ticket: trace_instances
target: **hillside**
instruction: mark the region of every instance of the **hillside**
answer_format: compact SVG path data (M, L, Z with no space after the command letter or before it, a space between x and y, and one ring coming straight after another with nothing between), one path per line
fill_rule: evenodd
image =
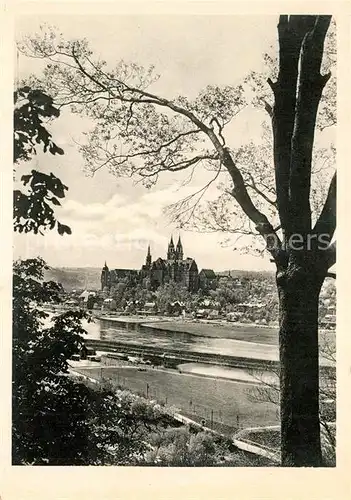
M274 278L274 271L266 270L256 271L246 270L230 269L232 270L228 270L216 272L216 274L221 275L228 275L229 271L233 278L251 278L255 279L262 278Z
M80 289L99 290L101 287L100 280L101 272L101 268L88 267L78 268L65 267L61 268L51 268L45 272L45 280L52 280L61 283L66 291L70 292L75 289Z

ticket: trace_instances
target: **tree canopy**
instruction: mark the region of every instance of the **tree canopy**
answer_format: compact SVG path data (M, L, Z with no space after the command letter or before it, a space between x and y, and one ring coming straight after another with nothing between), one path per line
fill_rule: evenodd
M152 87L159 77L153 67L145 68L138 64L121 61L113 68L94 55L87 40L65 41L58 31L46 29L40 34L24 40L19 49L33 57L39 57L48 61L42 78L31 77L30 81L37 86L47 88L59 106L69 106L72 112L87 115L94 124L80 148L90 172L106 167L117 176L138 177L148 186L153 185L164 171L178 172L188 170L190 179L196 169L203 168L213 173L213 178L196 193L170 207L170 213L179 224L211 230L245 235L260 234L266 237L273 234L278 242L286 228L281 224L280 203L277 198L273 164L276 159L269 129L271 125L267 121L262 144L249 143L234 150L230 145L230 137L226 137L226 127L249 102L265 107L271 120L273 116L273 92L266 83L268 72L272 78L282 73L279 64L283 63L270 54L266 55L267 75L259 75L253 71L242 84L234 86L207 86L193 101L185 97L169 98L152 93ZM312 187L308 197L315 223L326 203L328 188L325 182L325 176L329 177L335 160L335 148L314 148L312 166ZM327 96L323 95L317 118L318 127L323 130L336 122L335 101L335 75L327 85ZM319 63L325 71L335 68L335 26L327 37L326 49L320 53ZM208 205L201 204L208 186L221 180L220 197ZM292 23L298 23L292 15ZM234 181L235 194L231 185ZM330 186L333 192L334 180ZM279 41L284 44L283 37Z
M61 112L54 104L53 99L43 91L27 86L16 88L14 95L14 163L17 170L21 167L21 163L29 161L36 154L38 146L42 146L44 152L63 155L64 151L53 141L51 133L47 129L47 120L59 117ZM34 169L29 174L21 175L20 182L27 188L23 191L19 189L14 190L14 230L20 232L32 232L36 234L47 228L52 229L56 226L57 230L61 235L65 233L71 234L70 228L56 220L54 208L61 205L59 199L65 198L65 193L68 189L54 173L46 174Z

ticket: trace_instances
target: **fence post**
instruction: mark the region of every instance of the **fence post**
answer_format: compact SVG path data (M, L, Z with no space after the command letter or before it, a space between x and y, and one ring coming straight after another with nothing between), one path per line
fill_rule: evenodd
M213 409L211 409L211 429L213 429Z

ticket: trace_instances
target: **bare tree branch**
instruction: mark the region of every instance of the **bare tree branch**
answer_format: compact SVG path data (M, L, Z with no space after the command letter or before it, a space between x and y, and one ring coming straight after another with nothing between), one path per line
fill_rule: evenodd
M265 109L270 117L271 117L272 120L273 118L273 109L271 105L265 100L263 100Z
M188 222L194 215L195 211L197 207L201 201L205 193L210 186L218 177L221 172L222 165L220 164L216 174L204 187L176 203L169 206L166 210L168 213L172 215L174 221L181 221L182 226ZM196 196L196 194L200 196L195 200L193 204L189 204ZM186 220L182 220L182 218L186 212L188 215Z
M227 169L232 179L234 186L232 193L233 198L237 201L245 213L256 225L257 231L266 239L272 236L274 232L271 224L265 215L257 209L248 193L241 173L235 164L231 156L229 151L220 141L212 128L207 126L190 111L178 105L173 102L146 91L130 86L125 83L120 82L123 87L115 97L123 102L149 103L169 108L177 113L186 117L208 136L218 153L222 163ZM87 72L74 53L73 56L81 72L106 91L111 95L111 90L104 85ZM278 258L280 253L279 240L277 240L279 244L269 249L274 258ZM125 97L121 92L128 92L130 97Z
M251 184L247 184L247 186L254 190L257 194L258 194L266 201L271 205L276 208L277 206L277 202L273 200L270 199L263 191L258 188L255 182L253 175L250 173L248 173L249 176L251 180Z

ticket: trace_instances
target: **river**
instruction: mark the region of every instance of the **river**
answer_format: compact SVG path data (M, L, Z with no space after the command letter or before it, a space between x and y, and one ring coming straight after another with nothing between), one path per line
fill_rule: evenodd
M125 343L140 344L148 346L153 346L176 349L186 351L224 355L229 355L255 358L260 359L274 360L278 359L277 345L263 344L235 339L229 338L216 338L169 330L149 329L143 332L143 329L133 328L128 329L122 327L111 320L101 320L95 319L93 323L84 322L84 326L88 333L88 338L108 340L114 340Z
M204 325L204 336L201 335L201 326L196 334L179 331L179 325L172 331L172 323L165 328L165 322L160 321L158 325L147 319L139 320L140 328L134 323L139 321L132 318L123 319L126 323L125 327L119 322L109 319L95 319L91 322L83 321L83 326L87 332L87 337L91 339L112 340L124 343L170 348L184 351L243 357L274 361L278 360L278 347L272 330L252 325L243 326L227 325L223 330L223 337L216 336L212 337L208 334L212 327L211 325ZM332 339L335 335L327 331L328 338ZM214 333L219 328L213 325ZM325 360L321 360L322 364L329 364ZM253 334L256 329L257 333Z

